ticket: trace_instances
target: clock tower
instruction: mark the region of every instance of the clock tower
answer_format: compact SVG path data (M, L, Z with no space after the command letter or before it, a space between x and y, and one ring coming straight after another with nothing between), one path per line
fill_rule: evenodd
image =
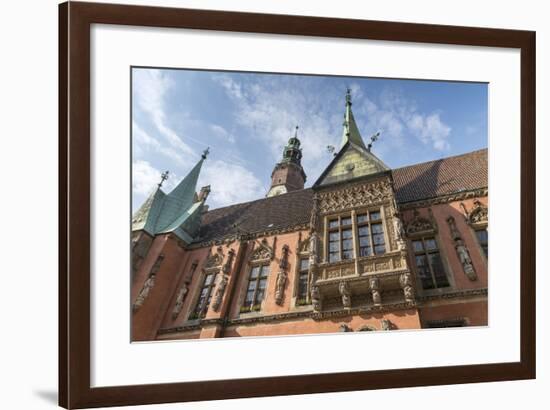
M301 143L297 136L298 126L296 126L295 135L289 139L287 145L284 147L282 160L276 164L271 176L271 186L266 196L269 197L282 194L289 192L303 189L306 179L306 175L301 165L302 151L300 147Z

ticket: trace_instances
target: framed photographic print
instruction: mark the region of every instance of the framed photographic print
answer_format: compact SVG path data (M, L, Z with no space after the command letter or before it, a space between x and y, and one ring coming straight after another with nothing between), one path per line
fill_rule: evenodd
M535 378L535 32L309 17L70 2L60 5L60 254L59 291L60 406L74 408L204 400Z

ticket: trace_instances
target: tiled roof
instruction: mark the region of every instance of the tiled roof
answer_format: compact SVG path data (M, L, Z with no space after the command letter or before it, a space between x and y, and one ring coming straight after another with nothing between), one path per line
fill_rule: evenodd
M487 187L488 183L488 171L487 148L465 154L399 168L392 171L397 202L401 203L414 201Z
M202 218L202 224L197 242L219 239L240 231L251 233L285 228L308 223L312 206L313 190L309 188L302 190L212 210L205 213ZM488 187L487 176L488 171L487 150L484 149L465 154L399 168L392 171L398 203L410 202L454 193L466 190L471 190Z
M206 212L203 216L199 237L194 241L199 242L221 238L236 233L252 233L263 231L280 229L308 223L310 218L313 196L313 189L309 188L284 194L221 208Z

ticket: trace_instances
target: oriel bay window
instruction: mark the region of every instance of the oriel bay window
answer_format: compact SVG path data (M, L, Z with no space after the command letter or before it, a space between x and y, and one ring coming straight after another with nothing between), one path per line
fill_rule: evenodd
M431 289L442 288L450 286L441 258L437 243L434 237L423 237L412 240L412 246L414 253L415 263L418 276L420 279L423 289L427 290Z
M216 272L209 272L211 273L206 273L200 289L200 292L194 308L189 318L190 320L197 319L205 317L212 298L212 293L215 283Z
M328 262L337 262L342 260L353 259L356 252L360 258L377 254L382 254L386 252L385 240L383 223L380 210L365 211L357 214L355 224L356 228L353 227L351 215L332 218L328 220ZM358 250L354 251L354 236L358 237ZM356 230L356 234L354 235L354 229Z
M250 273L247 285L246 292L241 312L260 311L261 303L264 299L269 271L269 265L258 265L252 267Z

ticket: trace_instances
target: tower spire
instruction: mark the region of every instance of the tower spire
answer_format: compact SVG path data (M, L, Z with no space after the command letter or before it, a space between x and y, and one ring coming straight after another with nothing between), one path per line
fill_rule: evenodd
M348 141L364 149L367 149L359 131L353 115L352 108L352 103L351 92L350 88L347 88L346 97L346 105L344 117L343 130L342 140L341 147L343 147Z
M267 196L272 196L304 188L304 184L306 179L306 175L302 168L301 161L302 156L301 143L298 137L298 132L299 126L296 125L293 136L288 141L283 150L283 156L280 162L276 164L271 176L272 178L271 186Z

